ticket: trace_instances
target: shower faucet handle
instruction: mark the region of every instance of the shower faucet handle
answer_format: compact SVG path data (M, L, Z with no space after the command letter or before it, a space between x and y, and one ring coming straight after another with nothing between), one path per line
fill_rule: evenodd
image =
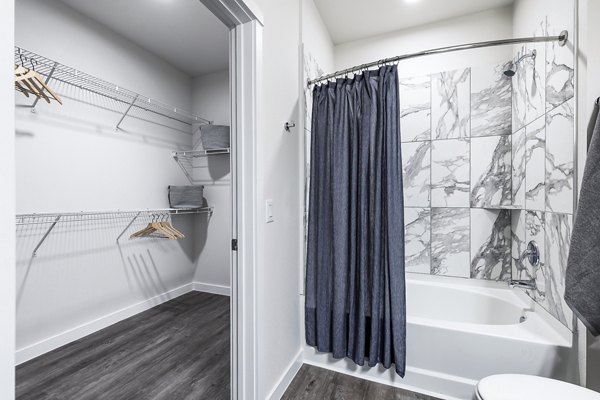
M535 268L540 266L540 253L538 244L532 239L528 244L526 249L521 256L521 261L523 261L526 257L529 262L531 266Z

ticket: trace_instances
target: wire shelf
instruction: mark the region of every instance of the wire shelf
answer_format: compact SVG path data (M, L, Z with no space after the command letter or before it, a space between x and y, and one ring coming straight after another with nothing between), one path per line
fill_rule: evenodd
M149 216L156 215L163 215L167 214L171 215L213 213L213 207L190 208L171 208L132 210L98 211L88 211L64 213L43 213L21 214L16 214L16 225L26 225L45 224L60 223L81 222L103 220L111 220L121 218L130 218L135 215L145 215Z
M15 45L14 61L16 65L21 65L37 72L51 82L54 81L72 86L115 101L126 106L126 110L118 124L117 128L132 108L152 113L190 126L195 123L209 124L213 122L189 112L145 96L70 67Z
M173 151L172 156L179 166L189 181L190 183L194 184L193 174L193 170L195 165L194 160L196 159L213 155L219 155L230 154L230 148L223 148L219 149L202 150L180 151Z
M230 154L230 148L223 148L219 149L202 150L182 151L175 151L171 153L174 158L192 158L203 157L211 155Z
M88 211L64 213L48 213L16 214L16 226L29 225L38 225L42 224L48 226L43 235L33 250L32 257L36 257L39 249L56 226L56 225L64 223L85 222L103 220L111 220L123 218L131 219L130 221L117 237L116 241L118 245L120 239L139 217L144 216L159 220L170 219L172 215L193 214L200 214L205 213L212 215L213 211L213 207L200 207L196 208L192 207L183 208L169 208L155 209L133 210L123 211L119 210L113 211Z

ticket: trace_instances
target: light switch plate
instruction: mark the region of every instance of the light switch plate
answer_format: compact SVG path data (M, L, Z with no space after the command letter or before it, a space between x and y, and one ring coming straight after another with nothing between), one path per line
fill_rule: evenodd
M265 205L266 206L265 211L266 219L266 223L269 223L274 222L273 207L273 200L271 199L267 199Z

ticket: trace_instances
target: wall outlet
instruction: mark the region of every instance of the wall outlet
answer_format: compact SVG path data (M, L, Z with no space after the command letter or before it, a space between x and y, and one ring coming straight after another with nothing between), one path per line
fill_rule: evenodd
M267 199L265 205L266 206L265 211L266 219L266 223L269 223L274 222L273 207L273 200L271 199Z

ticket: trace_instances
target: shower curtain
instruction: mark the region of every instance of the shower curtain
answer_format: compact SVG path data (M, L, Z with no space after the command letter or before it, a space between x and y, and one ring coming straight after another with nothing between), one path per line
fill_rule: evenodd
M313 107L305 301L305 333L307 343L322 352L331 352L334 358L348 357L361 367L365 362L372 367L380 364L389 369L393 362L397 374L404 377L406 320L405 307L403 197L399 121L399 103L397 66L384 66L375 71L367 71L350 79L339 79L334 82L317 86L313 90Z

